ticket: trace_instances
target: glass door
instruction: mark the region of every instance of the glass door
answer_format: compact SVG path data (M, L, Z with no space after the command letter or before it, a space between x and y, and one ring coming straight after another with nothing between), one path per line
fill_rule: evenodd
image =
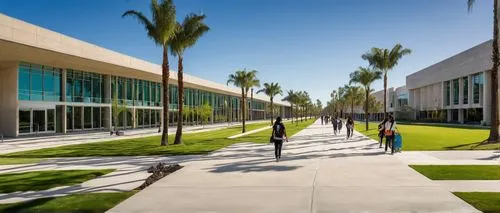
M33 131L36 132L45 132L46 130L46 111L44 110L33 110Z

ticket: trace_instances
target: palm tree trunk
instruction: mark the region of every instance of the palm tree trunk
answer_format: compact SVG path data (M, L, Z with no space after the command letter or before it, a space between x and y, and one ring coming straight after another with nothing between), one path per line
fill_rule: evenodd
M182 117L183 111L184 99L184 95L183 74L183 57L182 55L178 55L178 89L179 92L178 97L178 117ZM182 135L183 119L178 119L177 124L176 136L175 137L174 144L181 144L182 142Z
M165 44L163 47L163 51L162 72L163 94L163 128L161 140L161 146L165 146L168 145L168 124L169 118L168 120L169 114L169 85L168 83L170 75L169 69L168 52L168 48Z
M271 127L273 124L274 113L273 102L273 97L270 98L271 110Z
M498 79L499 59L499 46L498 41L499 37L498 20L498 0L494 0L494 8L493 12L494 18L494 28L492 57L493 67L491 71L491 98L492 96L491 105L491 119L490 132L488 142L495 143L499 142L499 131L498 126L499 128L498 113Z
M384 118L388 117L387 116L387 100L386 102L387 98L387 70L385 70L384 73L384 100L383 104L384 110Z
M368 112L369 108L369 93L370 89L369 86L366 90L365 97L365 128L367 132L369 127L368 128L369 114Z
M242 133L245 133L246 129L245 127L246 121L245 123L246 117L246 113L245 108L246 110L245 98L246 100L245 96L244 89L242 86Z

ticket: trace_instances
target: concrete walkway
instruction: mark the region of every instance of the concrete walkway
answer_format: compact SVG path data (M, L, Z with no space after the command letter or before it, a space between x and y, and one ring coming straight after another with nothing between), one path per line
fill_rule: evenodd
M203 157L198 161L186 162L184 168L161 180L130 198L109 211L118 213L135 212L229 212L295 212L299 213L312 212L479 212L449 192L447 188L440 184L430 180L408 167L404 161L395 156L386 154L379 148L376 142L356 133L353 139L345 140L345 128L340 136L333 136L331 126L322 126L317 122L293 137L290 143L285 144L281 163L273 161L273 145L261 145L249 143L238 144Z

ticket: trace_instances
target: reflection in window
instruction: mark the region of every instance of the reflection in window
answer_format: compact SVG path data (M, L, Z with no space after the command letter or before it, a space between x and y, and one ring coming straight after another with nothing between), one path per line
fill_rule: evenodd
M464 77L463 80L463 104L468 104L468 77Z
M445 84L445 105L448 106L450 105L450 95L451 91L449 90L451 90L450 85L450 81L446 81Z
M481 98L483 87L484 82L483 81L483 73L479 73L472 76L473 90L473 102L474 104L478 104L481 103Z
M19 133L30 133L31 131L31 112L30 110L20 109L19 112L19 124L18 129Z
M47 131L55 131L55 110L53 109L47 109Z
M454 79L453 82L453 103L454 105L458 105L459 103L459 79Z

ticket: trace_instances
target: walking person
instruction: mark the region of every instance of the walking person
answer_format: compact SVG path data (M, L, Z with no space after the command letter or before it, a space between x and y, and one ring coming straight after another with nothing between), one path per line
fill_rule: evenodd
M278 116L273 126L272 137L275 148L275 154L276 162L280 161L282 146L285 139L288 143L288 138L286 133L286 129L282 121L281 117Z
M352 138L354 125L354 122L351 116L349 116L346 122L347 135L347 139Z
M321 119L321 124L324 125L324 116L322 114Z
M386 138L386 139L385 149L386 153L389 145L391 148L391 154L395 153L394 152L394 140L395 136L396 124L394 117L391 115L390 114L388 120L384 125L384 134Z
M388 122L388 118L384 118L384 120L380 123L378 125L379 135L378 133L379 141L379 148L382 148L382 145L385 132L385 123Z
M337 134L338 124L339 120L337 116L336 115L334 119L332 119L332 123L335 137Z

